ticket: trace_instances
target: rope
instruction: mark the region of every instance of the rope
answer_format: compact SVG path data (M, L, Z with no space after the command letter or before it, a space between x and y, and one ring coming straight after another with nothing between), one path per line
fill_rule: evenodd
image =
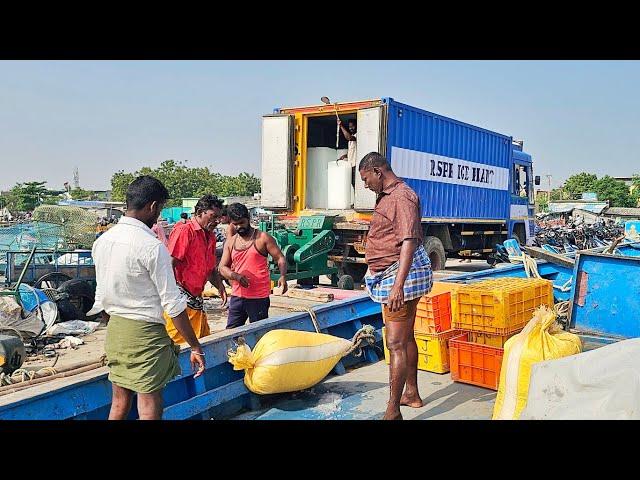
M310 317L317 334L318 333L321 333L318 321L316 312L310 307L298 306L292 307L282 307L278 306L278 308L283 309L294 312L303 312L308 313Z
M565 301L555 304L553 309L555 314L559 317L567 317L569 313L571 306L571 302L569 301Z
M365 325L357 331L352 339L352 346L344 355L343 353L343 357L348 355L356 350L358 351L353 355L359 358L362 354L362 343L367 342L369 346L374 345L375 343L375 330L373 326L369 325Z
M532 276L536 278L543 278L539 273L537 266L537 261L532 257L523 252L521 256L509 256L510 261L518 262L522 262L527 278L531 278ZM560 290L562 292L567 292L571 290L570 286L572 282L573 278L571 277L561 286L553 284L553 288Z

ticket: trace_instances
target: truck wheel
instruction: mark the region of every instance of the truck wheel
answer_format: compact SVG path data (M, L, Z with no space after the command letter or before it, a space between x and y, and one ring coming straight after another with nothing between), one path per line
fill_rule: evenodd
M352 277L354 282L358 282L358 283L362 282L367 271L368 267L366 264L352 263L345 263L342 269L344 274L348 275Z
M79 279L73 279L62 283L57 290L61 293L67 293L69 297L69 301L76 307L80 318L77 319L84 320L84 316L92 307L95 300L95 293L91 285L86 281Z
M433 271L440 270L444 270L445 266L446 258L446 254L442 243L438 237L432 236L427 236L424 240L424 247L431 262L431 266Z
M349 275L341 275L336 286L340 289L349 290L353 290L354 288L354 282L353 278Z

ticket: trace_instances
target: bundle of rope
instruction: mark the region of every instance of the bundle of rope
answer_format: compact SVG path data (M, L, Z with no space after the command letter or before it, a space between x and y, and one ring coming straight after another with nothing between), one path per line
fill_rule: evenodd
M521 256L509 256L509 260L513 262L522 262L524 267L525 273L528 279L532 277L532 276L536 278L543 278L539 273L537 265L537 261L532 257L523 252ZM562 292L567 292L571 290L572 278L569 278L562 286L553 284L553 288L560 290Z

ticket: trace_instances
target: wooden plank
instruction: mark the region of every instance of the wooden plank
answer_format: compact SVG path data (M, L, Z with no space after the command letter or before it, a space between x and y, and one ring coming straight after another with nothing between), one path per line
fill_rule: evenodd
M283 309L290 310L298 308L310 308L318 305L322 305L323 303L316 300L308 299L297 298L282 296L270 295L270 306L273 308L279 308Z
M527 247L523 247L523 248L527 254L534 258L545 260L551 263L571 268L573 268L575 264L575 260L571 258L565 256L552 253L540 248L536 247Z
M334 300L334 295L330 293L324 292L317 292L312 289L291 288L287 290L285 296L293 298L308 299L323 303L327 303Z

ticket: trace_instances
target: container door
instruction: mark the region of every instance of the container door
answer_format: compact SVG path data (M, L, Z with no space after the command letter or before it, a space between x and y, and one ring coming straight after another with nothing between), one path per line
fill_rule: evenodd
M355 194L354 209L361 211L373 210L375 206L376 194L370 190L366 189L357 170L358 165L361 159L369 152L378 152L385 156L385 144L383 136L385 118L384 106L361 109L357 111L357 155L355 187Z
M293 115L268 115L263 117L262 128L262 180L261 205L266 208L285 209L290 209L292 204L294 134L294 119Z

